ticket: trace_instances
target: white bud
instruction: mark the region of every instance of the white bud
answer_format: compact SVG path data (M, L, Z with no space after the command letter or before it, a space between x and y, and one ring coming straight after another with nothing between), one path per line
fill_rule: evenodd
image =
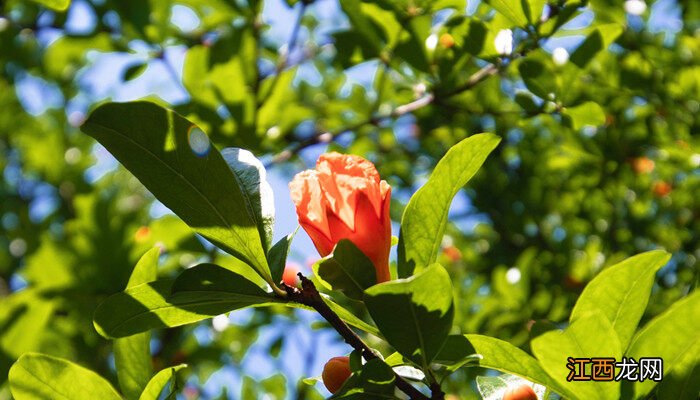
M437 34L433 33L426 39L425 44L426 48L430 51L433 51L436 47L438 43L439 39Z
M512 53L513 47L513 34L512 30L508 29L504 29L499 31L495 38L494 42L496 50L499 54L504 55L508 55Z
M569 54L567 50L565 48L561 47L557 47L552 53L553 61L556 65L561 66L567 63L569 59Z
M642 15L646 11L647 7L646 3L642 0L626 0L624 6L625 11L629 14L637 16Z

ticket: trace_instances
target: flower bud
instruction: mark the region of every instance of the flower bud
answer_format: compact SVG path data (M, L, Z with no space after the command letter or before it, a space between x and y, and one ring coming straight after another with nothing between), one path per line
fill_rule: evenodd
M508 390L504 393L503 400L538 400L538 398L531 386L524 384L517 387Z
M288 263L285 267L282 278L282 280L287 286L294 287L298 287L299 279L297 273L300 271L298 266L293 263Z
M333 152L321 155L314 170L306 170L296 175L290 185L291 196L294 203L300 224L310 237L320 255L324 257L330 254L341 239L348 239L373 262L376 272L377 282L383 282L390 279L389 268L389 253L391 245L391 224L389 211L391 188L385 181L381 180L375 167L370 161L358 156L341 154Z
M439 42L442 47L447 49L452 48L455 44L455 40L451 34L447 33L443 33L439 38Z
M330 359L324 366L322 374L322 379L324 384L329 391L334 394L338 391L350 376L351 372L349 361L349 357L343 356L338 356Z

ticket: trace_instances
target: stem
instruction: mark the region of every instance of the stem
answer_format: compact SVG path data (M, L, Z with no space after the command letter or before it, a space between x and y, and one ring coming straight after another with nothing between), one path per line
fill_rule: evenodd
M299 273L298 275L301 281L301 290L283 284L283 286L287 293L287 297L291 300L310 307L317 311L344 339L346 343L362 354L363 358L367 360L379 358L377 354L334 312L327 305L316 288L313 282ZM425 395L400 376L394 372L396 386L413 400L431 400Z

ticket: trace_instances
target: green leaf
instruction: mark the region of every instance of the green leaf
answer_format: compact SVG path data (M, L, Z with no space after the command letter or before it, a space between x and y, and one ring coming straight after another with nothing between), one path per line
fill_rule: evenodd
M665 388L664 392L675 392L683 397L669 397L672 398L697 398L697 390L693 393L688 393L698 386L698 382L690 379L691 375L697 376L700 363L700 336L697 331L700 324L700 291L696 291L675 303L666 311L649 322L634 338L626 354L627 357L632 357L637 361L643 357L659 357L663 359L664 373L663 379L678 383L674 389ZM632 397L638 399L646 397L658 382L651 380L646 380L642 382L631 382L633 393ZM680 382L684 382L689 386L683 387Z
M376 284L376 270L371 260L350 241L346 239L342 239L336 246L331 255L323 259L314 265L314 274L328 287L332 289L341 291L347 296L352 299L361 300L365 289L366 289Z
M84 399L121 400L121 396L116 391L106 380L92 371L66 360L38 353L26 353L17 360L10 370L9 379L12 396L17 400L53 400L57 399L80 400Z
M656 250L637 255L606 269L597 275L586 287L577 301L571 314L570 321L574 321L580 317L597 310L602 312L608 319L617 333L622 349L626 349L646 308L657 271L669 261L670 255L664 251Z
M329 398L334 399L350 399L363 400L386 399L394 399L395 377L394 372L383 360L375 358L369 361L362 366L361 370L353 374L345 383L337 393Z
M298 225L295 231L281 239L273 246L269 249L267 256L273 282L277 283L281 281L282 279L291 243L299 228Z
M570 57L570 61L578 67L583 68L594 58L597 53L608 48L624 30L624 25L614 22L615 23L599 24L573 52Z
M69 7L71 3L71 0L31 0L36 3L44 6L53 10L61 12L66 11Z
M479 362L480 366L519 376L529 381L537 383L555 390L565 396L571 397L571 394L548 375L537 360L522 350L507 342L494 338L486 336L470 334L465 336L473 348L482 358ZM566 366L562 365L562 373L566 373Z
M410 278L391 281L373 286L365 291L365 303L373 319L389 343L390 343L400 354L426 368L441 348L451 328L454 315L451 280L446 270L438 264L434 264Z
M153 370L150 349L150 342L151 336L149 332L139 334L115 340L113 350L119 385L127 399L138 399L151 377ZM127 287L128 288L156 280L157 276L157 268L160 252L160 248L153 248L141 257L131 274Z
M569 118L571 127L577 131L587 126L597 127L604 124L606 119L605 112L598 103L589 101L573 107L568 107L563 110L563 115Z
M545 100L552 100L557 94L559 90L555 76L555 74L548 65L539 60L527 58L518 64L518 69L525 85L532 93Z
M237 309L277 301L272 295L242 276L224 268L213 264L201 264L183 272L176 280L160 280L136 286L111 296L98 306L94 316L94 325L101 335L108 338L118 338L158 328L178 326L198 321Z
M267 282L272 282L264 251L265 240L260 236L255 218L250 211L256 209L247 200L244 190L222 156L211 144L206 134L200 129L174 112L148 102L109 103L96 108L81 129L99 141L161 201L200 234L231 254L243 260L255 269Z
M522 27L528 24L528 20L523 9L522 2L523 0L489 0L488 3L501 14L505 17L515 26Z
M144 73L149 63L143 62L138 62L125 69L123 73L122 80L125 82L132 80L138 77Z
M532 25L538 23L543 12L544 6L547 2L547 0L521 0L523 7L524 13L526 14L527 18Z
M166 368L160 371L154 376L150 380L140 396L138 400L157 400L163 390L170 380L174 378L175 374L180 370L186 367L185 363L184 364Z
M273 192L271 187L266 178L266 171L264 165L248 150L237 148L226 148L220 153L229 166L238 180L238 184L242 191L245 198L245 204L250 207L249 213L254 217L260 236L263 241L263 247L266 252L272 244L275 212Z
M544 369L561 387L565 388L571 397L577 399L618 399L620 395L620 382L615 380L603 383L594 381L578 381L566 382L569 371L567 367L568 357L577 358L609 357L617 360L621 359L622 353L619 340L612 325L605 315L600 312L596 312L577 318L565 331L551 331L543 334L534 339L531 343L532 350Z
M416 270L422 269L433 263L436 259L447 223L449 207L455 195L475 174L490 153L499 144L500 138L492 134L484 133L471 136L452 147L437 165L425 185L418 190L411 198L402 216L400 237L398 249L398 267L399 277L403 278L409 276Z
M455 372L463 366L470 363L478 363L483 357L478 354L467 338L463 335L449 335L443 345L439 352L433 360L433 363L439 364L445 366L448 372Z

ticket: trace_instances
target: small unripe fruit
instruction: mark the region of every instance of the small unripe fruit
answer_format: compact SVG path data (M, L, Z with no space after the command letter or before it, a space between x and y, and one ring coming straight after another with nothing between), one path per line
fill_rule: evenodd
M439 42L442 47L447 49L451 48L455 45L455 41L452 35L448 33L443 33L439 38Z
M531 386L525 384L518 387L508 390L504 393L503 400L538 400L538 398Z
M291 263L286 265L283 274L282 279L284 283L288 286L293 287L297 287L299 280L297 273L299 272L299 267L295 264Z
M638 157L633 160L632 163L634 171L639 174L647 173L651 173L654 169L655 165L654 161L646 157Z
M350 376L351 372L349 360L349 357L343 356L338 356L330 359L325 365L322 374L322 379L324 384L329 391L334 394L336 393Z
M669 194L672 190L672 186L668 183L664 181L660 181L655 183L652 189L653 193L658 197L663 197Z

